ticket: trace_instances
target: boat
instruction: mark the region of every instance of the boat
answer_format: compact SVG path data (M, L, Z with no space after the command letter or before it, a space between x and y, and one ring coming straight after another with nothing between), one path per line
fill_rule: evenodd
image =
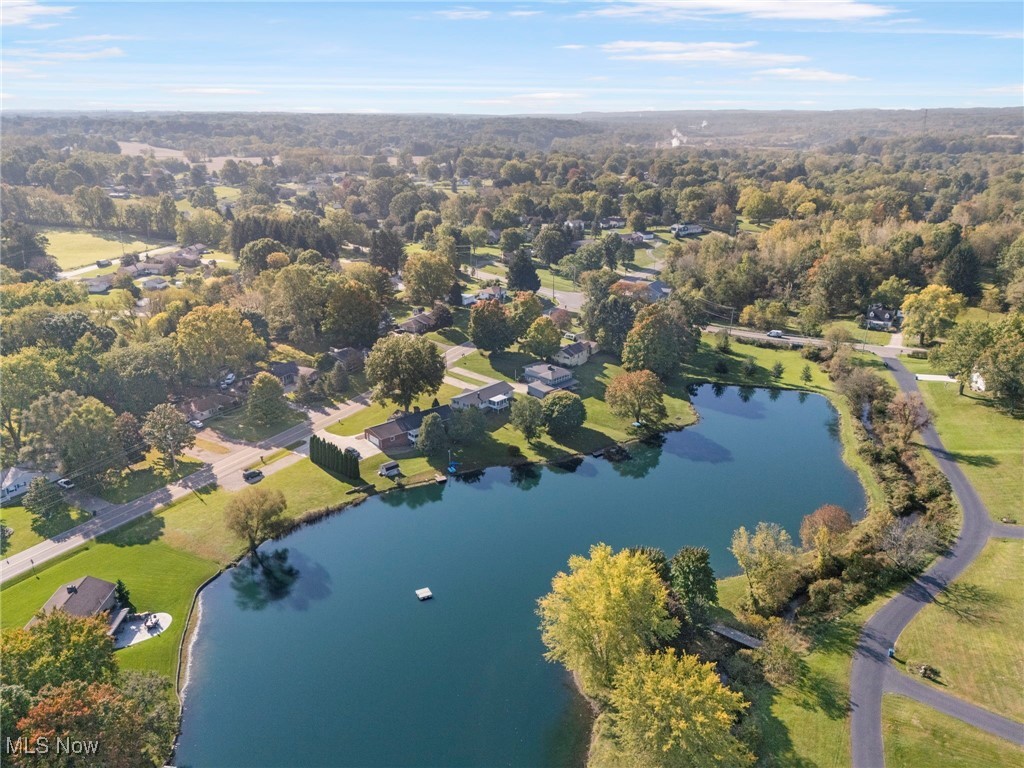
M431 599L433 595L429 588L423 588L415 590L415 594L420 601L423 601Z

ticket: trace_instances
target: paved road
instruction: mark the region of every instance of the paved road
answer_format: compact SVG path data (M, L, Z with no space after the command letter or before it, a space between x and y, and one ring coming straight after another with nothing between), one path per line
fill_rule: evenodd
M863 627L853 659L850 690L852 752L854 768L881 768L884 764L881 709L883 692L902 693L988 732L1024 744L1024 726L1007 721L968 703L933 690L922 684L912 685L888 658L888 649L894 646L900 633L926 604L930 602L978 556L994 530L1002 535L1004 527L993 526L986 508L956 462L951 459L933 427L927 427L921 434L922 442L933 454L941 470L946 474L963 511L963 526L957 539L947 554L941 557L922 575L873 615ZM916 378L899 361L894 350L888 350L884 355L901 390L908 392L918 392Z

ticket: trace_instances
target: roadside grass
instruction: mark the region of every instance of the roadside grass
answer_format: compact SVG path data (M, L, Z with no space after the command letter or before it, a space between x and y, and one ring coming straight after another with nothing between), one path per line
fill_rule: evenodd
M360 434L368 427L383 423L395 412L396 408L392 402L387 404L373 404L329 426L327 431L333 434L350 436ZM425 395L413 401L411 408L425 410L430 408L435 397L442 404L448 403L451 397L460 393L462 389L443 383L437 393L432 395Z
M890 342L892 334L887 332L866 329L862 327L852 319L840 319L827 324L822 329L822 336L831 328L842 328L849 332L852 338L856 340L856 343L865 343L885 346Z
M89 512L73 508L59 515L46 519L38 518L21 505L13 504L0 508L0 520L13 531L0 555L9 557L63 532L89 519Z
M749 715L761 734L760 754L763 760L758 765L787 766L848 767L852 761L849 720L849 684L852 656L862 624L890 598L892 594L885 594L841 618L818 626L810 636L810 650L802 658L802 675L793 685L776 688L766 684L752 688ZM735 616L746 587L742 576L719 580L719 608L714 618L742 629L744 624Z
M1021 607L1018 577L1024 560L1024 540L991 539L975 562L932 603L926 605L899 637L896 644L897 658L929 664L940 671L941 690L1018 721L1024 721L1024 693L1019 682L1024 678L1024 612Z
M141 241L128 234L120 234L115 231L65 227L53 227L40 230L40 234L46 237L49 242L47 250L55 257L61 270L68 270L92 264L101 259L119 259L123 253L128 253L147 250L167 245L167 242L154 240Z
M220 417L210 422L208 426L225 437L231 439L253 443L259 443L275 435L306 420L305 414L290 408L284 416L278 420L265 425L256 424L250 421L245 409L241 408L238 412L225 416Z
M262 457L244 469L260 468L269 465L286 456L292 454L292 449L287 447L276 450L269 454ZM300 441L299 445L303 444Z
M204 465L201 460L184 457L178 459L176 468L172 469L155 450L150 450L144 460L129 467L113 482L104 484L98 495L105 500L114 504L127 503L185 477L199 470Z
M225 446L220 443L202 438L196 437L195 449L211 453L224 455L231 452L230 448Z
M883 696L882 707L883 740L886 765L901 768L942 768L1016 766L1024 765L1024 749L903 696L889 694Z
M958 395L958 384L920 381L918 385L925 403L933 417L935 427L950 457L959 464L985 504L994 521L1006 516L1024 521L1021 503L1024 493L1024 420L1016 419L995 407L987 395L967 390L963 396ZM904 359L904 364L915 373L933 372L926 361Z
M470 388L477 388L485 385L485 382L456 367L447 369L445 375L466 383Z

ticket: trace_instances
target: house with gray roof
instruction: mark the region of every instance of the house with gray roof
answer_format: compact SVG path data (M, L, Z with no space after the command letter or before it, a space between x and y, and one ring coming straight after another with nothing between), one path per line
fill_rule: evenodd
M116 607L116 587L113 583L90 576L85 576L59 587L41 608L40 613L47 614L59 610L77 617L88 618L109 612ZM111 618L108 634L113 634L128 612L127 608L123 608ZM39 620L34 616L26 625L28 629Z
M510 407L514 391L512 385L506 382L500 381L475 389L467 390L451 398L451 408L458 410L475 407L479 409L499 411Z
M574 379L570 370L559 366L538 362L525 367L522 375L527 382L527 390L529 394L542 399L552 392L561 389L571 389L578 386L578 382Z

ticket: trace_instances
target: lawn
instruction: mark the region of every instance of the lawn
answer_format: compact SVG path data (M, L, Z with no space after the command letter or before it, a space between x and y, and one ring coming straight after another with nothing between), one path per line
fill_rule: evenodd
M339 435L359 435L368 427L383 423L398 409L392 402L387 404L373 404L331 425L326 431ZM424 410L432 407L432 403L435 398L442 404L448 403L453 396L460 393L462 389L443 383L437 393L432 395L425 395L413 401L412 408L418 408Z
M1024 750L1009 742L1005 741L905 697L887 694L883 697L882 716L886 765L896 768L960 768L967 765L976 768L992 768L1024 765Z
M143 461L133 465L123 472L115 482L105 483L99 494L102 498L114 504L121 504L129 502L181 479L200 469L203 465L202 461L186 457L179 458L175 469L167 465L157 451L151 450Z
M169 243L158 241L143 241L135 240L132 235L120 235L115 231L78 229L74 228L47 228L39 231L49 240L48 252L56 258L61 270L68 270L92 264L101 259L118 259L125 253L137 252L160 247Z
M256 443L267 439L306 420L305 414L290 408L282 418L269 424L263 425L252 423L249 419L244 407L235 413L218 418L207 425L228 439Z
M13 533L8 540L6 548L1 553L5 558L29 548L70 528L86 520L89 515L84 510L72 509L45 520L37 518L21 505L9 505L0 509L0 518L7 527L13 529Z
M452 326L425 334L425 338L442 345L459 345L470 341L468 331L470 312L469 308L459 308L451 307L453 322Z
M1024 540L991 539L975 562L933 603L926 605L899 637L896 647L898 659L927 663L940 671L942 690L1008 717L1024 721L1024 692L1020 686L1024 676L1024 612L1021 608L1019 580L1020 565L1024 557Z
M885 346L890 342L892 334L887 332L865 329L853 320L836 320L822 327L822 336L831 328L842 328L849 332L856 344L865 343Z

